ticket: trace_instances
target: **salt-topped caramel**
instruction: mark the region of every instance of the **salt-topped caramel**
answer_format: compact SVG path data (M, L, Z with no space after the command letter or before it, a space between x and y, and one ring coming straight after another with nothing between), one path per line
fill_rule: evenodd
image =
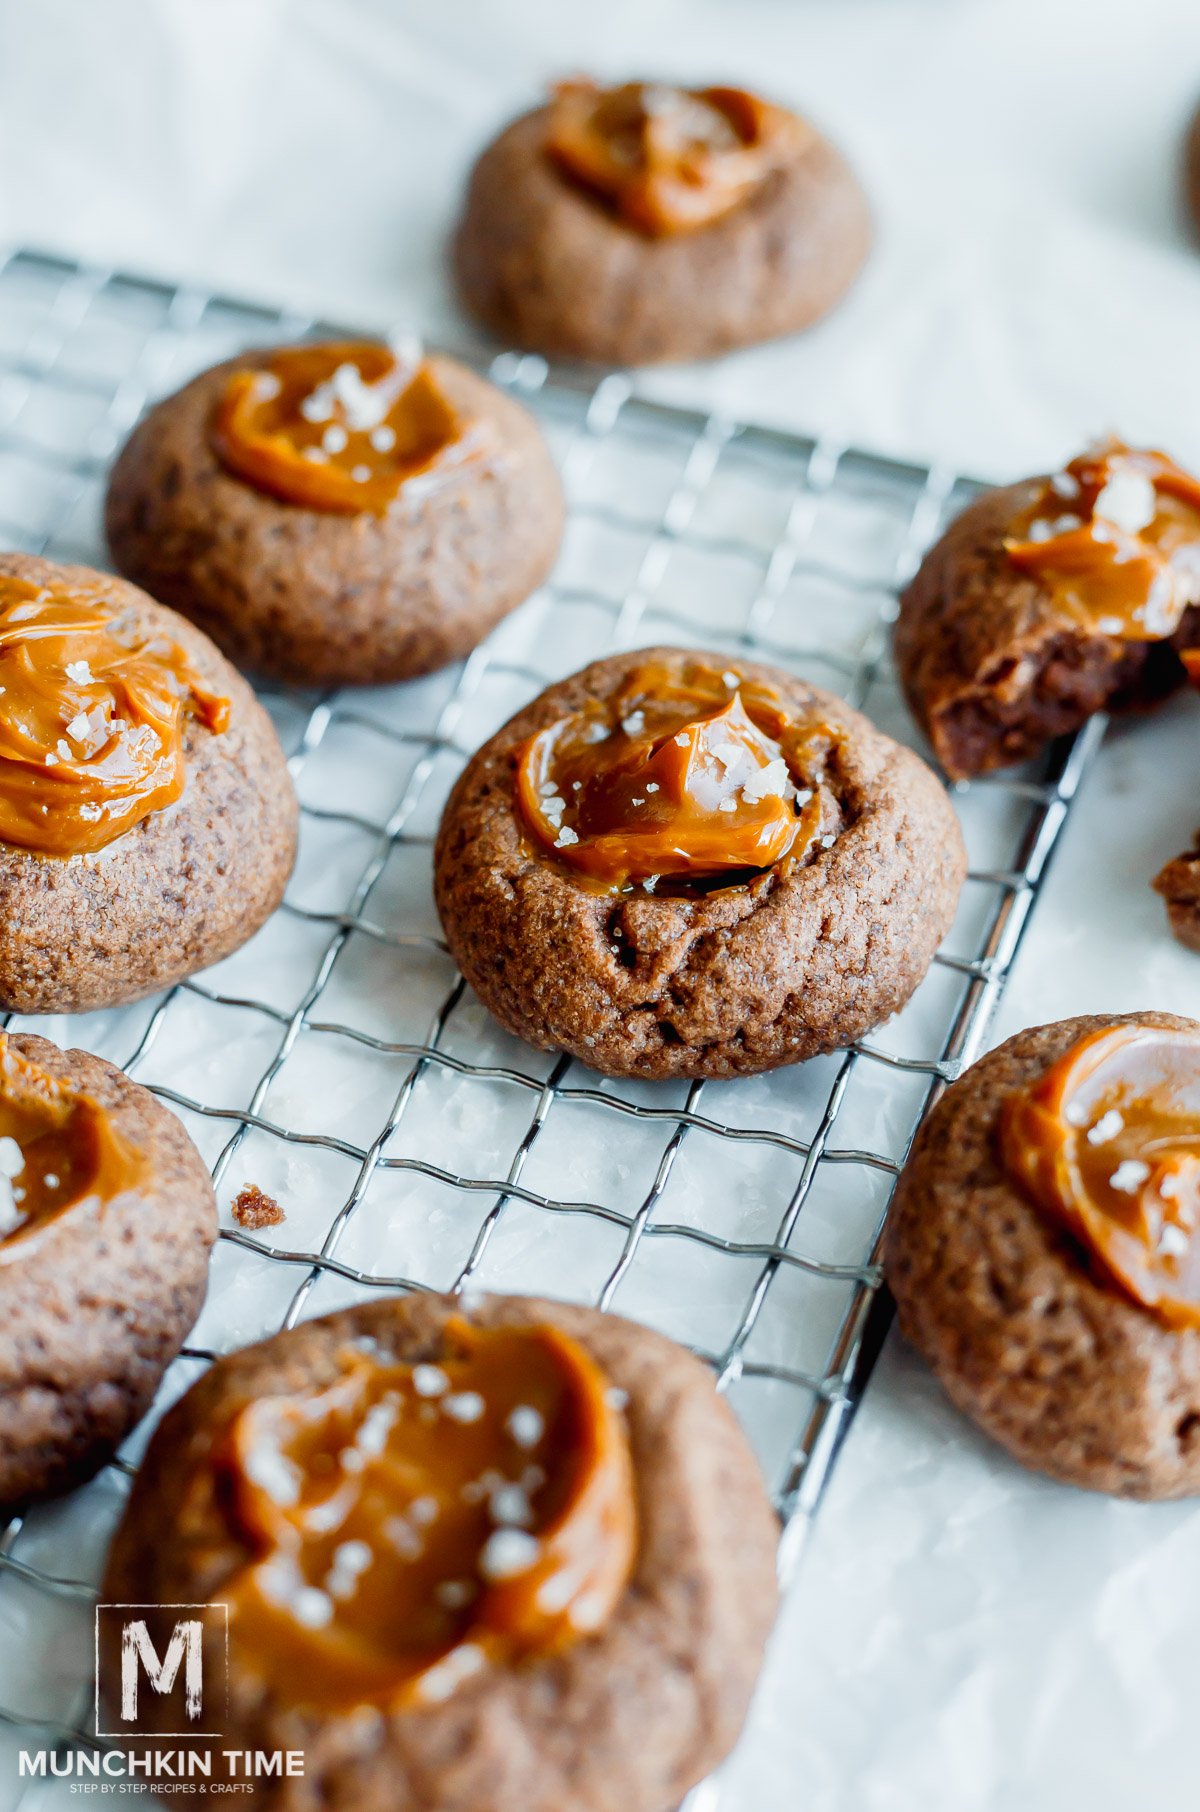
M436 1362L409 1364L394 1360L369 1339L346 1345L333 1374L310 1391L249 1401L235 1418L218 1460L232 1523L255 1557L219 1594L230 1606L230 1635L238 1664L289 1703L326 1709L438 1702L479 1671L559 1649L602 1629L627 1584L635 1552L636 1524L630 1451L622 1417L602 1372L579 1344L552 1326L475 1327L458 1317L448 1324Z
M100 593L87 587L43 586L10 576L0 576L0 840L44 855L65 856L97 852L147 816L177 801L185 786L184 731L190 716L217 733L228 727L229 701L215 694L198 675L185 651L168 637L139 634Z
M49 1224L88 1198L102 1204L141 1182L145 1167L143 1155L118 1132L107 1109L86 1092L75 1090L17 1051L5 1034L0 1033L0 1266L22 1259Z
M1162 639L1174 633L1188 607L1200 601L1200 483L1160 452L1135 450L1113 440L1077 458L1050 479L1012 527L1004 544L1012 565L1040 580L1063 613L1094 632L1134 642Z
M694 665L680 676L652 662L636 668L611 700L593 703L543 729L520 749L516 789L522 820L539 851L605 890L638 886L652 892L747 879L800 862L831 846L842 824L838 804L823 779L839 733L823 723L791 719L774 688L737 672Z
M1009 1173L1031 1199L1079 1240L1103 1276L1172 1327L1200 1326L1200 1031L1125 1023L1094 1032L1075 1043L1039 1080L1004 1103L999 1126L1000 1154Z
M641 81L603 89L588 80L560 83L552 100L546 146L550 158L575 182L607 202L621 219L651 238L692 231L716 221L741 203L774 171L797 154L812 136L811 129L794 115L738 88L717 87L689 90Z
M365 341L301 345L270 352L229 376L210 426L210 440L219 459L236 476L285 502L313 510L342 514L385 513L402 491L438 481L481 450L480 431L460 414L445 392L435 365L415 349Z

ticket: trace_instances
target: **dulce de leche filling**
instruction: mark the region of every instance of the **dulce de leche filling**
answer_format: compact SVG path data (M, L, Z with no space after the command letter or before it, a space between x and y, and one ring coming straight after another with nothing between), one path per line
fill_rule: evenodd
M1134 450L1114 440L1081 456L1048 480L1038 497L1012 526L1004 547L1012 564L1041 581L1061 610L1093 632L1135 642L1162 639L1176 631L1187 607L1200 601L1200 483L1160 452Z
M68 856L98 851L148 815L178 800L185 786L184 723L192 715L216 733L228 727L229 701L208 690L183 649L165 637L143 638L128 628L110 606L80 590L40 586L14 577L0 576L0 840L45 855Z
M811 129L794 115L738 88L715 87L689 90L638 81L607 89L582 79L557 85L551 107L545 150L571 179L609 203L620 218L650 237L670 236L708 225L736 207L773 171L796 155L812 136Z
M76 1091L18 1053L4 1034L0 1034L0 1265L20 1259L45 1225L88 1197L104 1203L140 1183L145 1169L144 1156L118 1133L107 1110L85 1092Z
M241 1662L286 1702L329 1709L439 1701L480 1670L555 1651L600 1629L611 1615L632 1571L637 1534L631 1457L617 1398L589 1354L551 1326L477 1328L458 1317L448 1324L440 1360L410 1366L382 1353L369 1338L346 1348L339 1377L321 1389L249 1402L232 1423L220 1464L229 1514L257 1555L219 1594L230 1604L230 1635Z
M1039 1080L1004 1103L999 1124L1000 1155L1011 1176L1032 1199L1079 1240L1105 1276L1170 1327L1200 1325L1200 1032L1164 1027L1127 1024L1089 1034L1072 1046Z
M436 482L479 451L480 427L464 419L445 393L434 365L419 353L374 342L306 344L271 352L257 366L236 370L227 381L211 423L209 439L219 459L237 477L283 501L314 510L343 514L384 513L403 489Z
M521 817L536 848L601 888L677 892L708 884L726 885L794 867L832 845L842 825L840 808L826 781L826 768L840 737L828 724L792 720L774 689L737 673L696 666L679 675L650 662L634 670L611 700L590 703L530 738L519 751L516 784Z

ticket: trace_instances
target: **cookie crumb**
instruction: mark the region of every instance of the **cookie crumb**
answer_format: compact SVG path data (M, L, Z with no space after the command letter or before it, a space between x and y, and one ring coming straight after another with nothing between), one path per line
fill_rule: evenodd
M279 1225L285 1221L286 1215L279 1203L254 1184L247 1184L241 1189L231 1205L231 1213L234 1220L241 1229L254 1231Z

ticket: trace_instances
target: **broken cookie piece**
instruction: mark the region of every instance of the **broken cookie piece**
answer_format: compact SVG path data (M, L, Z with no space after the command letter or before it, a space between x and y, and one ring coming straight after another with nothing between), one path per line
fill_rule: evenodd
M1192 847L1165 864L1153 881L1153 888L1164 898L1170 929L1174 937L1188 949L1200 953L1200 832L1196 834Z
M1164 455L1110 441L1073 460L1064 470L984 494L968 506L931 550L902 598L894 639L897 669L911 709L947 774L956 780L1022 762L1102 709L1146 705L1181 683L1197 663L1193 625L1200 596L1200 483Z

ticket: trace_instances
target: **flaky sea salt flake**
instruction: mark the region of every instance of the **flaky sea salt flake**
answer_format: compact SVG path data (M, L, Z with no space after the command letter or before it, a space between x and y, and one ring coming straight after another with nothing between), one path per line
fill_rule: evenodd
M1124 1127L1124 1118L1116 1108L1107 1111L1088 1131L1086 1136L1089 1144L1098 1145L1106 1143L1117 1137Z
M414 1367L412 1375L413 1388L418 1396L425 1398L437 1397L448 1391L451 1382L447 1374L441 1367L427 1363L420 1363Z
M783 797L789 780L789 775L786 761L780 756L752 773L743 784L743 795L750 803L757 803L769 796Z
M507 1430L518 1446L527 1451L536 1447L542 1439L545 1431L545 1419L541 1412L532 1405L518 1405L511 1411L506 1423Z
M530 1570L539 1559L541 1551L539 1540L523 1530L511 1527L504 1527L493 1531L484 1544L479 1557L479 1571L486 1580L496 1581L515 1577Z

